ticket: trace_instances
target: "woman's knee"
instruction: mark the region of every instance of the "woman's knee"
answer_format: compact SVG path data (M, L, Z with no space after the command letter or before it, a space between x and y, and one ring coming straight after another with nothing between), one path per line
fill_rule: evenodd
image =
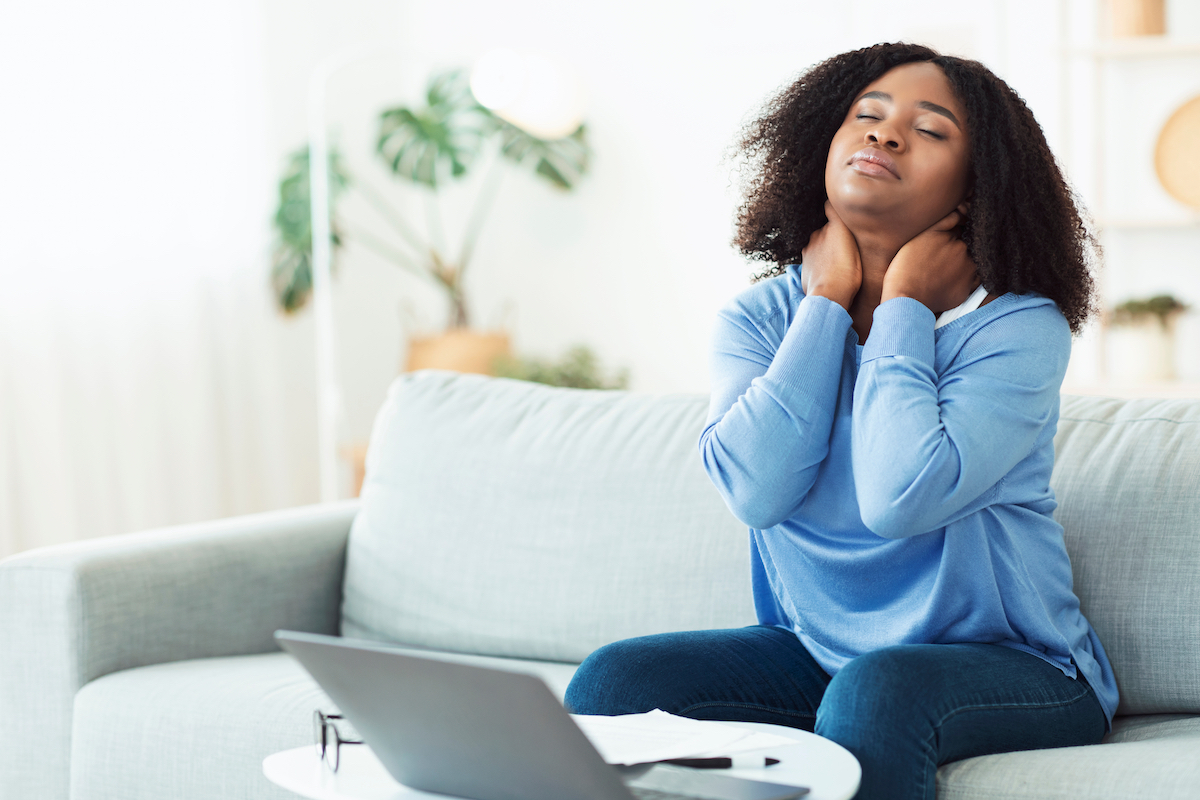
M793 664L804 673L802 660L780 640L786 635L758 626L739 629L675 632L627 639L603 646L591 654L578 669L566 693L566 706L578 713L611 715L647 712L656 708L683 715L699 704L775 702L782 689L764 680L782 662ZM796 682L804 683L803 674L779 682L788 690ZM803 653L815 670L820 671L808 654Z
M931 733L935 726L936 705L921 654L900 646L876 651L853 659L833 677L818 712L814 732L845 747L858 759L863 770L859 798L933 798L938 755Z
M927 727L932 721L932 711L939 694L936 676L929 674L928 663L921 648L928 645L886 647L853 659L835 675L827 689L817 716L816 731L822 735L831 734L829 738L839 739L844 737L836 731L884 731L886 736L897 735L897 728Z
M661 671L662 648L653 641L656 637L639 637L615 642L602 646L587 657L574 674L565 696L565 704L572 713L603 715L642 713L661 706L662 687L657 676Z

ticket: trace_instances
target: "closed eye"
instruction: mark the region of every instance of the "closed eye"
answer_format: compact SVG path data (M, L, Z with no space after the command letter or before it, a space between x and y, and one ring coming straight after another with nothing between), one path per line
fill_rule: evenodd
M935 131L926 129L918 129L919 131L932 137L936 139L941 140L946 138L945 136Z

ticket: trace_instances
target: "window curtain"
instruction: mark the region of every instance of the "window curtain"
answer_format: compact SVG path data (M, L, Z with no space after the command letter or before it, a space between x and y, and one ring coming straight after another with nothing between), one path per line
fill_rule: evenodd
M0 354L0 556L35 546L312 502L317 496L311 330L308 320L281 321L268 294L270 222L277 157L269 149L258 5L231 0L196 2L17 0L0 13Z

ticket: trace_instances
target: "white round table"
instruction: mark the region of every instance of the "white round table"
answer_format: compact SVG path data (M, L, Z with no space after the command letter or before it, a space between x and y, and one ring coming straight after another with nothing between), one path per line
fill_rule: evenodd
M301 796L318 800L415 800L442 796L408 788L395 781L367 746L342 746L340 770L335 774L319 760L314 746L306 746L273 754L263 760L263 772L270 781ZM722 772L728 775L777 783L810 787L811 791L803 800L849 800L857 792L861 775L860 765L852 754L834 742L801 730L757 723L728 723L761 730L795 739L795 744L753 751L750 755L770 756L780 760L779 764L763 769L733 769Z

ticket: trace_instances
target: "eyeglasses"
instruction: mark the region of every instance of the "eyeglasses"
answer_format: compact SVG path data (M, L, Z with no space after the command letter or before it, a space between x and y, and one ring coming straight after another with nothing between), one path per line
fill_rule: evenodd
M340 765L340 749L342 745L349 745L364 744L361 740L346 739L342 737L339 730L333 721L345 719L341 714L325 714L318 709L314 711L314 726L315 742L319 758L327 764L335 773Z

